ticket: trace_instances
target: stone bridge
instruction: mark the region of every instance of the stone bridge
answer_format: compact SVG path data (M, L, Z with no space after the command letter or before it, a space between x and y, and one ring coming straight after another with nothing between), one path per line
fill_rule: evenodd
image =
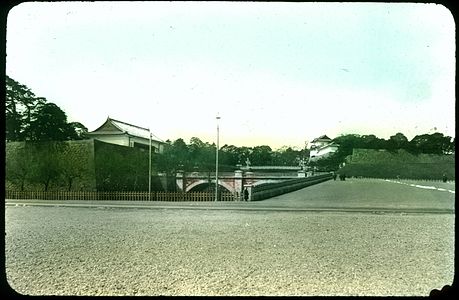
M218 180L218 184L220 191L226 191L232 193L236 199L241 199L244 188L251 187L267 183L275 183L296 178L307 177L314 174L311 172L305 172L299 167L251 167L249 168L242 168L233 172L219 172ZM211 190L215 187L215 172L181 172L179 171L176 176L176 183L179 190L185 192Z

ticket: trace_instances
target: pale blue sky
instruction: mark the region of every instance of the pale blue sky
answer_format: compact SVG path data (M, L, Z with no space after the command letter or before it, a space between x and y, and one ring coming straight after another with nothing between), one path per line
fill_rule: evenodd
M193 135L209 142L215 142L217 111L222 118L220 123L221 143L251 146L265 144L275 149L285 145L299 147L324 133L333 138L344 133L373 134L385 138L402 131L410 140L414 135L437 131L455 137L455 23L450 13L444 6L432 4L380 4L370 3L342 4L315 3L159 2L65 3L25 3L13 8L8 17L7 30L7 74L29 87L37 94L60 106L72 121L79 121L92 130L96 129L108 116L151 129L159 138L174 140L181 137L188 141Z

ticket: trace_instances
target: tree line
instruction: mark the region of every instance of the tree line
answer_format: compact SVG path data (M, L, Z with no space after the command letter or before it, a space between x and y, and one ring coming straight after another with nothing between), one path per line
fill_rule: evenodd
M339 145L337 152L327 157L310 163L311 166L315 166L324 169L333 170L337 170L340 164L344 162L346 157L352 154L354 148L367 149L382 149L393 152L400 150L405 150L415 155L423 153L440 155L451 154L455 153L455 139L442 133L436 132L437 133L416 135L413 139L409 140L402 132L391 136L388 140L379 138L374 135L366 135L348 134L339 136L332 141Z
M338 150L328 157L315 161L308 162L310 150L306 148L302 149L296 149L285 146L276 150L266 145L252 147L225 145L219 149L219 168L224 171L233 171L238 164L245 165L248 160L251 165L264 166L279 166L283 165L290 166L299 165L302 159L307 166L330 170L337 170L340 164L344 162L346 157L352 154L353 148L370 149L383 149L389 151L395 151L402 149L414 154L424 153L429 154L450 154L455 152L455 139L439 133L417 135L411 141L402 133L398 133L387 139L379 138L372 134L368 135L346 134L336 137L332 141L339 145ZM204 142L194 136L187 145L182 137L172 142L168 140L163 155L157 158L158 169L168 172L174 172L178 169L189 170L211 171L215 170L215 159L216 147L214 143Z
M26 86L7 76L6 78L6 141L34 141L38 142L75 140L84 139L88 130L84 125L78 122L68 122L65 112L55 104L42 97L38 97ZM438 154L444 154L455 153L455 139L439 133L417 135L410 142L405 135L400 132L387 139L379 138L372 134L368 135L347 134L337 137L332 141L339 145L338 151L326 158L313 162L308 162L309 166L315 166L330 169L336 169L344 161L346 156L351 155L354 148L395 150L403 149L415 154L423 153ZM237 164L244 165L248 162L252 165L266 166L271 165L299 165L301 161L307 161L310 150L305 146L302 150L285 146L276 150L266 145L252 147L225 145L219 149L219 165L222 171L234 170ZM188 144L180 138L172 142L168 140L163 155L159 155L156 160L158 170L173 173L179 169L190 170L211 171L215 169L215 160L216 144L201 141L198 137L193 137Z
M6 75L6 108L5 117L6 141L55 141L76 140L83 139L88 130L84 125L78 122L68 122L66 113L54 103L48 102L46 98L36 96L27 86L22 84Z
M196 137L192 137L188 144L181 138L174 141L166 141L167 145L165 147L163 154L156 158L159 170L174 174L177 170L193 171L191 170L208 171L215 171L216 145L205 142ZM266 145L251 147L239 147L226 144L219 148L219 169L223 171L233 171L237 165L246 165L246 164L263 166L272 165L286 165L290 166L299 164L300 160L309 156L309 150L305 149L298 150L291 147L286 146L274 151L270 146Z

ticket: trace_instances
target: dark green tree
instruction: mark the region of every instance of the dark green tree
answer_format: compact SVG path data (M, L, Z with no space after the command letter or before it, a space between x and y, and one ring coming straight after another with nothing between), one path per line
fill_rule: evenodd
M338 137L333 140L335 143L339 145L339 147L336 153L338 157L344 159L346 156L351 155L354 148L358 148L362 143L360 141L360 136L355 134L349 134L345 135L342 135Z
M454 137L451 142L449 148L446 153L448 154L452 154L455 153L455 137Z
M355 146L359 148L370 149L381 149L386 147L386 140L378 138L373 134L369 134L371 135L363 135L358 138L357 139L356 144Z
M56 104L47 102L45 98L36 96L28 87L16 81L8 76L6 76L5 123L6 141L51 141L74 140L86 138L87 128L78 122L67 123L67 116Z
M62 111L55 103L46 103L41 105L34 114L27 132L28 138L33 141L62 141L79 138L75 130L74 124L67 123L67 117L64 111Z
M387 144L386 148L389 150L402 149L407 149L408 147L409 142L406 136L402 133L397 133L394 135L390 136L389 141L388 139Z
M226 144L220 148L220 156L219 158L222 163L222 164L235 166L238 164L242 164L242 153L239 148L233 145L228 145Z
M156 160L158 167L160 171L165 172L169 174L174 174L178 169L192 170L193 164L189 158L189 150L187 145L182 138L180 138L172 142L167 143L162 154L157 157Z
M434 133L432 134L424 134L415 136L409 143L409 148L412 152L419 153L441 154L445 154L450 153L454 150L454 144L451 140L452 138L448 136L445 136L441 133Z
M249 156L252 165L262 166L271 165L272 165L272 150L269 146L265 145L261 145L263 146L256 146L252 148L252 151Z
M6 140L9 141L23 141L27 139L27 131L30 127L30 123L34 114L39 107L46 102L46 99L35 96L33 92L26 86L19 83L8 76L6 76L6 81L5 118Z
M86 139L87 137L88 129L82 124L78 122L70 122L69 124L68 122L69 130L69 139L74 140L79 140Z
M190 170L193 166L193 164L190 160L190 158L188 146L184 141L183 139L179 138L173 142L171 150L171 157L173 162L175 162L175 168L179 168L183 166L186 170Z
M188 153L190 161L190 166L192 163L192 167L204 171L209 171L214 169L215 165L216 146L212 144L206 143L202 141L196 137L192 137L190 140L190 144L188 147Z
M275 151L274 151L272 155L273 159L273 165L285 165L289 166L298 165L300 160L304 157L304 156L303 152L299 150L295 150L290 147L285 146Z

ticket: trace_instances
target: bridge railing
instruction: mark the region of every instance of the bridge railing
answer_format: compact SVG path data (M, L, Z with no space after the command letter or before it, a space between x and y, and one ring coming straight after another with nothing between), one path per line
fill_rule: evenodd
M275 183L267 183L248 187L249 189L249 199L252 201L267 199L272 197L290 192L312 185L332 179L332 174L329 173L325 174L302 178L293 179Z
M215 194L212 192L191 192L187 193L177 192L151 192L150 196L148 192L119 191L104 192L90 191L24 191L6 190L5 199L45 200L95 200L128 201L215 201ZM227 192L221 192L218 201L234 201L234 194Z
M245 178L296 178L298 177L298 173L296 172L279 172L275 173L271 172L257 172L250 175L245 175Z

